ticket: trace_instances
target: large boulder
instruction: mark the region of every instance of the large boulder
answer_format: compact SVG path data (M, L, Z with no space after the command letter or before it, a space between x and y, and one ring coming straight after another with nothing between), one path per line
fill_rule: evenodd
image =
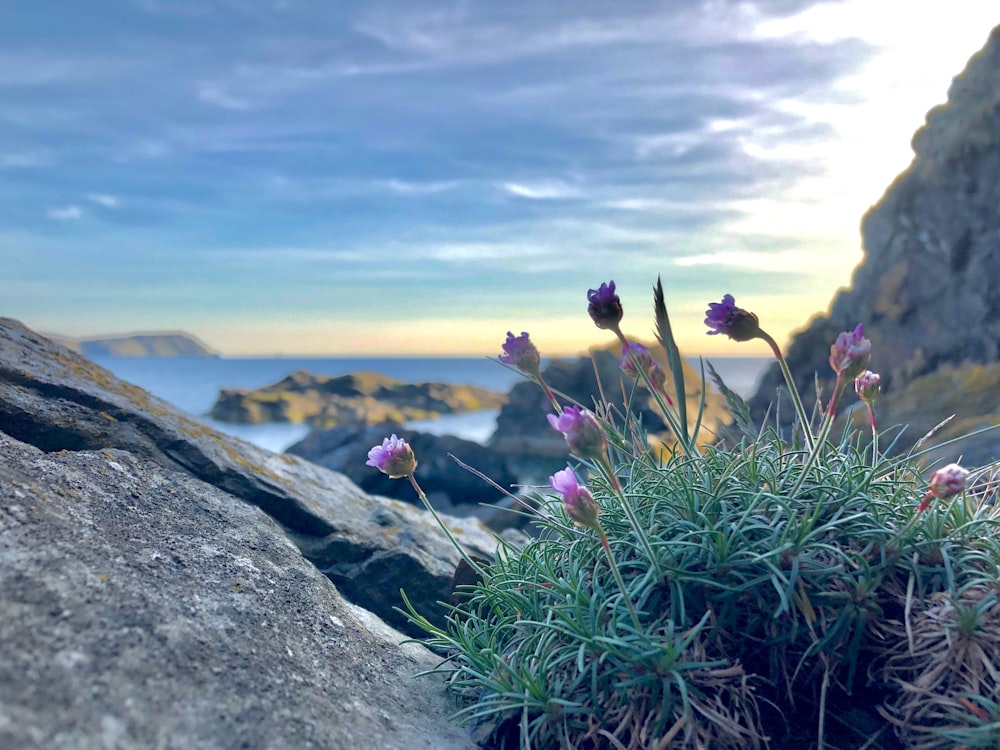
M118 379L96 364L8 319L0 318L0 431L46 452L120 449L198 479L263 510L285 528L288 537L331 578L351 601L376 613L392 625L417 633L411 624L394 609L401 604L399 589L403 587L418 609L437 622L443 622L443 610L438 603L449 599L452 575L460 556L427 513L410 504L366 494L346 477L291 455L278 455L216 431L143 390ZM496 549L496 538L478 520L449 518L448 522L470 552L488 559Z
M826 362L830 346L840 331L851 330L861 321L873 345L871 369L882 374L887 409L896 393L912 382L947 366L986 365L1000 361L1000 180L1000 26L950 87L947 104L933 109L913 139L914 160L862 220L864 258L854 272L850 287L838 292L827 314L814 318L787 346L786 358L805 400L811 404L814 400L813 373L818 373L828 399L834 376ZM756 415L762 415L783 380L775 364L763 378L752 403ZM927 421L938 421L950 415L931 398L924 406ZM970 405L958 404L960 418L979 418Z
M365 748L473 750L474 743L447 718L457 708L440 681L413 678L416 671L434 668L440 658L417 645L399 645L403 638L365 610L346 604L335 587L287 540L282 526L256 507L188 474L120 449L42 451L0 432L0 747L23 750L62 748Z
M400 422L433 418L445 414L498 408L506 400L504 394L477 386L440 383L407 383L377 373L361 372L335 377L313 374L302 369L274 384L258 389L223 389L209 415L219 421L237 423L283 422L306 423L318 428L327 428L344 424L375 424L388 421Z

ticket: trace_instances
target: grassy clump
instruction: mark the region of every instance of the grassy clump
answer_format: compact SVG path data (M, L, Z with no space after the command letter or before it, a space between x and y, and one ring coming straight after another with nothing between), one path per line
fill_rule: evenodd
M836 395L818 431L801 419L798 429L809 432L788 444L774 430L763 430L701 449L685 415L670 410L647 377L645 384L676 432L673 451L655 451L633 416L596 407L607 445L602 455L589 451L576 468L588 474L600 521L580 525L565 497L538 496L537 536L520 549L502 543L493 564L478 566L481 577L450 609L446 627L436 627L411 608L407 615L428 633L427 644L447 655L437 670L466 702L458 713L485 747L556 748L913 748L1000 747L1000 521L987 471L973 472L971 489L917 508L928 487L916 455L889 460L857 433L830 440ZM660 323L659 332L669 353L673 336ZM738 396L726 393L739 415Z

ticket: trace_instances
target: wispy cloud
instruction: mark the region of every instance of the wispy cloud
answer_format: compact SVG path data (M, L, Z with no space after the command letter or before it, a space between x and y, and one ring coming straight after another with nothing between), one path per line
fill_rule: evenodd
M505 182L500 186L503 190L517 197L535 200L549 200L566 199L578 197L581 193L579 187L560 181L542 181L538 182Z
M117 208L121 206L121 201L117 196L101 193L92 193L87 195L88 200L105 208L112 209Z
M51 219L57 221L71 221L80 219L83 215L83 211L80 206L73 204L60 207L52 208L48 210L46 215Z
M53 165L56 160L54 154L48 151L42 150L28 150L30 151L12 152L4 153L0 154L0 168L11 169L25 169L47 167Z

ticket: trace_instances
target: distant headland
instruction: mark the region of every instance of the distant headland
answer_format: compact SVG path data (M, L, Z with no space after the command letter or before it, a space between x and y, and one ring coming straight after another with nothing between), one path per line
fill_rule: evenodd
M76 338L49 334L50 338L89 358L98 357L219 357L218 353L213 351L195 336L184 332L174 331L172 332L152 332L132 333L112 336L88 338Z

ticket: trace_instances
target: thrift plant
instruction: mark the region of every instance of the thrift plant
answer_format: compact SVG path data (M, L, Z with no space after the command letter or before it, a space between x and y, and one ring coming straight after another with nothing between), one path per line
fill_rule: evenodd
M918 450L896 457L880 453L874 411L880 378L866 369L872 351L861 324L832 341L829 360L837 381L816 425L807 415L778 345L729 294L707 307L708 334L725 334L736 342L764 339L782 368L796 413L795 438L785 442L776 428L751 426L748 406L716 377L741 432L700 448L701 414L688 415L681 358L673 337L660 282L654 289L655 328L667 366L622 333L624 310L613 281L587 291L588 312L599 329L612 332L622 345L622 369L638 385L624 414L601 404L562 403L543 381L538 350L527 335L508 335L500 359L542 387L554 409L547 420L566 440L574 463L550 477L550 489L536 496L535 536L520 549L501 540L490 565L471 560L439 519L441 527L480 577L449 610L446 627L438 628L407 604L406 615L427 633L426 643L444 656L435 671L463 701L455 717L469 724L482 747L535 749L796 748L909 748L1000 748L1000 520L990 466L972 472L954 463L931 471ZM415 477L417 457L395 434L370 451L368 464L393 477L406 478L433 514ZM844 431L831 438L844 391L851 380L870 417L871 436ZM631 407L648 398L673 432L666 451L646 433ZM677 399L670 401L664 388L669 373Z

